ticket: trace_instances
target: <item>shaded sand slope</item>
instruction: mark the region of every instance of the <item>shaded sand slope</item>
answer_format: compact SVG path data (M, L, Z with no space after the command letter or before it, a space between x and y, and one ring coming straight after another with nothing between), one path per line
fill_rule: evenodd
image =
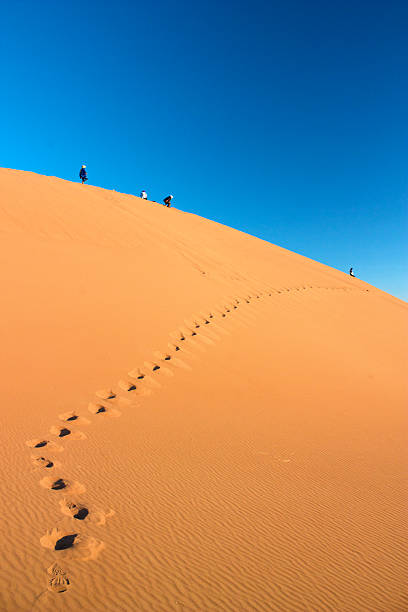
M2 553L0 560L0 610L248 611L253 610L316 611L403 610L407 609L405 541L406 532L405 435L407 305L356 279L268 243L204 219L122 194L20 171L0 170L1 269L2 273L2 384L0 485Z

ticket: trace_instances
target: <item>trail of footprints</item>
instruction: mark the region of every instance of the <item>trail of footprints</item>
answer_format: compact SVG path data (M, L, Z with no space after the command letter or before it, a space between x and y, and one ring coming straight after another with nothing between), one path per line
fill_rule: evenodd
M71 519L72 523L70 527L62 529L55 527L47 532L40 540L42 546L53 551L56 559L60 557L68 559L77 555L83 560L94 560L104 548L103 542L86 535L81 527L91 522L101 527L114 512L91 509L82 499L86 489L81 483L65 479L61 470L61 464L56 458L64 449L61 442L82 441L87 438L86 434L76 428L89 425L92 421L74 411L70 411L59 415L60 424L51 427L47 436L27 441L26 445L32 449L31 461L33 468L44 474L38 484L57 497L63 519ZM95 400L88 405L88 414L96 418L119 418L121 414L116 405L120 399L123 404L121 393L143 396L149 395L162 385L156 379L175 375L171 367L190 370L191 366L179 358L180 352L187 357L194 356L189 349L196 350L200 348L200 343L211 346L223 334L230 333L218 324L234 313L241 307L270 296L289 292L321 289L351 291L356 289L348 287L326 287L303 286L290 288L272 289L254 293L234 299L206 314L193 318L177 331L170 334L171 341L168 346L168 352L154 354L154 360L144 362L143 367L132 369L126 377L118 382L117 391L110 389L100 390L95 393ZM71 582L65 571L55 560L47 570L48 576L47 589L54 593L64 593L71 587ZM245 319L245 310L241 318L250 321L254 319Z

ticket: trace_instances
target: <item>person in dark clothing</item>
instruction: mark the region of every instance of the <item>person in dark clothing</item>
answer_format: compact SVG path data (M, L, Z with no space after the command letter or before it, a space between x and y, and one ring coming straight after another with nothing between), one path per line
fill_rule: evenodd
M353 277L355 277L352 266L349 271L349 275Z
M165 206L170 207L171 203L172 198L173 200L173 195L170 195L165 198L164 199L163 201Z
M81 180L83 185L88 179L87 177L86 166L84 165L82 165L79 175L79 176Z

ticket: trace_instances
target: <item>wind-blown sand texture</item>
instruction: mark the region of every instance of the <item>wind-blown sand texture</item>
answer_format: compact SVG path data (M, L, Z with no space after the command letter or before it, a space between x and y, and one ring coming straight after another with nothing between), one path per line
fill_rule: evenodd
M2 400L1 404L0 497L2 513L0 571L1 611L134 611L141 612L354 611L397 612L407 610L406 507L406 387L407 304L343 273L240 232L196 216L127 195L26 172L2 169L0 173Z

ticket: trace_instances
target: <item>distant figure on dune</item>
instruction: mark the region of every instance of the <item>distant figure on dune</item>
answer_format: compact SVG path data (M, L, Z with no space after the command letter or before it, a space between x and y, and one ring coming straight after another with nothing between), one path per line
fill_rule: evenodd
M355 277L352 266L349 271L349 275L353 277Z
M173 200L173 195L170 195L165 198L164 199L163 201L165 206L170 207L171 203L172 198Z
M88 179L87 177L86 166L84 165L82 165L79 175L79 176L81 180L83 185Z
M142 190L140 194L140 196L142 199L146 199L147 201L147 194L145 190Z

